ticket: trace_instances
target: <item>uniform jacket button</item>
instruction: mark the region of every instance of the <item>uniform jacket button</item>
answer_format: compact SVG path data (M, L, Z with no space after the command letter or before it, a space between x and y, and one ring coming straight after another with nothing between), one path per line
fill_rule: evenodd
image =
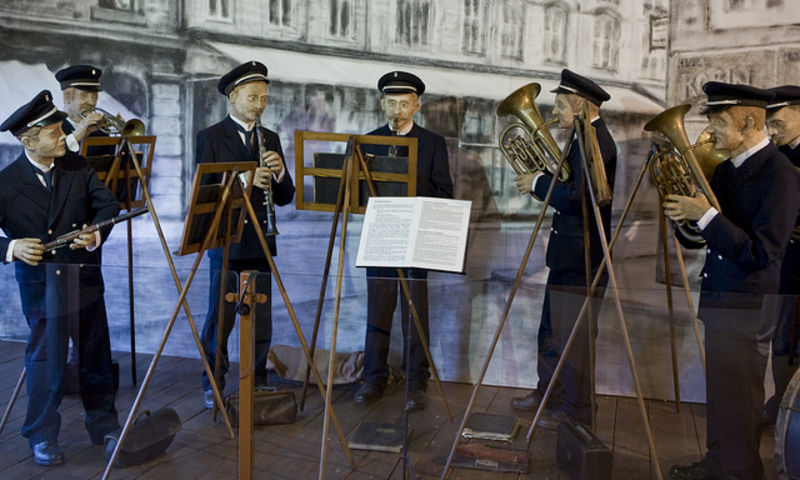
M718 259L721 260L723 259L723 256L722 255L718 255Z
M708 278L708 273L703 273L703 277L705 278Z
M711 249L709 248L707 248L707 253L710 254L711 253Z
M244 223L247 224L248 223L248 219L244 219Z
M60 270L56 270L56 275L61 275L61 271Z
M48 229L48 235L52 235L53 233L52 229Z

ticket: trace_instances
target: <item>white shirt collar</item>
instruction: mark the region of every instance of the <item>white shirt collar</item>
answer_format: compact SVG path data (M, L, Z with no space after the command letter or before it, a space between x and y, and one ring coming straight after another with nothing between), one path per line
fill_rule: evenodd
M800 146L800 136L799 136L792 141L787 145L792 149L798 148L797 147L799 144Z
M50 165L48 166L37 162L30 158L27 151L25 151L25 153L26 157L31 164L39 171L43 174L47 173L48 172L53 168L54 162Z
M74 121L69 117L66 117L66 120L75 128L77 127L78 123Z
M245 129L243 130L249 131L252 129L255 122L252 123L254 124L249 125L246 123L236 118L231 115L228 116L237 124L243 128Z
M748 158L765 147L770 143L770 139L765 136L760 142L746 151L732 158L731 160L733 164L736 168L740 167Z
M414 122L412 121L407 128L400 130L398 130L397 134L401 136L404 136L408 134L413 127L414 126ZM391 127L389 127L390 131L392 131Z

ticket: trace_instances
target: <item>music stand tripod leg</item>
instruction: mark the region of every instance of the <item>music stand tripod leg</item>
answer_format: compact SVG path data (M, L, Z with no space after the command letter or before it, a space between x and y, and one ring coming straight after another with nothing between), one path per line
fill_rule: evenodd
M662 247L663 254L668 315L671 356L671 361L673 377L673 389L674 389L676 412L680 413L680 407L681 401L677 362L675 331L675 323L673 303L672 284L671 270L669 254L669 244L667 238L667 224L663 209L659 209L659 220L660 240Z
M156 367L181 308L185 309L189 315L186 297L204 253L217 231L222 215L222 208L218 208L214 216L200 251L197 255L186 282L181 289L178 301L168 322L161 342L152 359L118 439L114 451L109 459L102 477L103 480L107 479L118 457L142 400L147 387ZM210 376L217 401L222 405L222 400L209 365L204 356L201 347L200 351L206 372ZM226 204L230 196L231 186L237 176L232 174L222 193L220 203ZM222 411L223 418L231 434L231 438L234 438L231 426L226 413ZM153 208L148 196L148 205L153 215ZM192 329L199 346L196 329ZM190 316L190 326L194 326Z
M318 300L310 347L310 352L313 359L321 320L322 311L330 269L332 254L338 229L338 222L341 211L344 192L344 185L348 178L343 173L340 179L336 205L335 206L325 263ZM307 365L306 368L303 388L301 396L300 411L304 410L311 370L310 365Z
M453 441L444 467L442 471L441 480L446 479L450 471L456 448L471 412L472 408L485 376L506 322L512 305L522 280L523 275L545 216L547 208L550 204L556 181L554 176L544 199L541 209L522 259L514 282L505 305L504 311L499 322L482 367L472 391L465 411ZM556 171L560 172L566 160L566 149L560 159Z
M323 398L327 397L327 392L332 386L324 386L321 375L314 362L298 320L279 273L260 227L257 217L249 198L245 194L243 198L249 217L255 226L259 225L255 230L265 255L275 281L287 310L308 363L311 367L319 390ZM351 469L355 469L355 462L338 419L333 409L332 405L328 405L325 412L330 411L330 419L333 424L348 459ZM321 457L320 466L320 478L324 478L324 463ZM327 444L327 436L323 435L322 440L322 448L325 449ZM328 367L333 369L333 364Z
M663 476L658 458L653 435L645 405L635 360L627 327L625 320L608 242L605 235L605 229L602 222L602 217L596 199L596 193L591 181L587 181L586 185L592 200L591 204L594 212L595 222L602 247L610 283L613 293L614 301L633 377L637 395L637 401L642 419L643 426L646 432L651 455L651 461L654 465L657 479L662 480ZM587 151L583 143L583 134L577 136L581 151L582 166L585 178L589 179L591 174L588 164ZM566 357L567 351L562 355Z
M228 270L231 230L231 204L229 201L225 207L225 216L226 220L224 245L223 250L223 257L220 275L219 301L218 308L215 356L214 381L218 387L220 383L222 356L223 335L226 319L225 315L226 301L225 296L226 296L228 277ZM224 406L215 401L212 407L212 422L216 422L217 408L221 408Z
M0 432L1 434L10 416L10 414L14 406L26 377L26 369L27 368L23 367L15 387L10 398L2 417L0 421Z
M706 366L706 358L703 338L700 331L698 318L695 312L694 303L691 293L687 272L681 248L674 232L673 231L672 237L674 245L675 245L676 253L682 278L683 287L686 297L692 321L693 330L697 341L701 361L704 371Z

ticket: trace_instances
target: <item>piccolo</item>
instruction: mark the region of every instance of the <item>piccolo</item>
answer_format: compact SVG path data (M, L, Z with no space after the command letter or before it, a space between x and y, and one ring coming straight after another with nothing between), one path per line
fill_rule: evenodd
M45 244L43 248L46 252L62 248L68 245L82 234L93 233L101 229L130 219L148 212L148 208L141 208L129 212L125 214L114 217L86 227L60 236L54 240Z

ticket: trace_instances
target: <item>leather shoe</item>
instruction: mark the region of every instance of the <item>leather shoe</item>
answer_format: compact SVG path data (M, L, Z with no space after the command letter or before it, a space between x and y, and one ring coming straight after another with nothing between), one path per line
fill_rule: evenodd
M410 411L421 410L426 407L426 395L424 390L420 389L409 390L407 405L407 409Z
M373 382L368 382L363 384L355 394L354 397L354 402L359 404L366 405L373 403L379 399L383 394L385 388Z
M687 466L674 465L670 467L669 472L670 478L673 480L715 480L715 478L706 468L702 462L698 462Z
M570 416L566 413L559 409L560 410L545 409L539 419L538 425L543 428L549 430L557 430L559 424L569 420Z
M779 408L779 398L778 400L774 394L765 404L762 411L762 428L769 428L774 427L776 421Z
M212 409L214 405L214 393L213 389L209 389L211 390L204 390L203 395L203 399L205 408L210 409Z
M54 466L61 465L65 462L63 453L56 441L42 441L42 442L35 444L32 448L35 463L42 466Z
M538 408L541 402L541 398L538 391L534 390L534 391L527 395L523 397L516 397L512 398L511 403L512 408L522 411L529 412L535 412Z

